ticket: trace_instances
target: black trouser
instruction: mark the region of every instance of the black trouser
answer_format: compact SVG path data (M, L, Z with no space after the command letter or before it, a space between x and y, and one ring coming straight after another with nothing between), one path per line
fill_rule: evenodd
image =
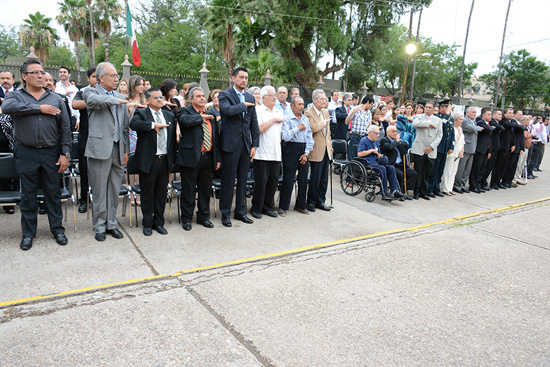
M228 216L230 215L233 198L233 193L235 188L235 196L236 196L234 213L240 215L246 215L244 204L247 180L247 176L250 165L250 154L247 149L243 139L237 146L234 152L228 152L222 151L222 175L220 193L220 210L223 216ZM236 189L235 186L235 175L237 179Z
M289 209L294 182L296 179L296 171L298 171L298 176L297 180L298 186L298 193L295 204L295 208L302 209L306 209L306 199L309 165L308 161L304 164L300 164L299 159L305 153L306 143L299 143L287 142L282 153L283 175L283 179L280 196L279 208L285 210Z
M203 221L209 219L210 215L210 198L212 191L212 182L214 174L214 166L212 152L201 155L199 162L196 167L182 167L180 171L181 175L182 188L181 197L181 214L183 223L190 222L193 216L193 212L195 207L195 190L198 190L197 215L197 221Z
M481 186L482 176L487 164L487 153L483 153L475 152L474 158L470 174L469 183L469 189L471 190L475 188L479 189Z
M16 143L14 147L14 153L17 172L21 181L21 222L23 237L27 238L31 238L35 237L37 228L37 213L38 209L37 192L40 184L43 189L45 202L50 228L52 234L60 234L65 232L62 222L61 192L59 168L56 164L60 156L60 147L43 148L39 149Z
M427 154L422 155L412 154L411 153L414 166L414 168L417 173L417 184L415 188L415 192L422 196L428 195L428 186L431 175L433 164L435 159L430 158Z
M149 228L156 226L164 226L164 216L167 194L167 187L169 179L169 173L168 162L165 155L161 160L156 156L151 158L152 164L149 173L140 172L139 176L141 192L141 209L143 217L142 223L144 227Z
M414 170L407 167L406 172L407 192L409 190L415 191L417 180L417 172ZM401 192L406 193L404 183L404 178L403 163L395 164L394 166L398 182L399 182Z
M488 179L489 176L494 169L499 153L498 149L497 151L492 150L491 152L491 156L488 160L484 171L482 175L481 184L482 188L483 187L489 186Z
M79 161L78 163L79 167L80 179L80 200L79 198L80 203L87 203L87 197L89 188L88 171L88 166L87 159L85 156L86 142L82 143L79 139L78 144L78 152L79 158L78 156Z
M253 194L251 211L257 213L264 211L273 211L274 207L274 197L278 186L280 174L280 161L274 161L256 160L253 161L254 171L254 194Z
M440 185L444 170L445 169L447 152L443 153L438 152L433 166L431 175L428 186L428 191L438 193L440 192Z
M514 179L515 174L517 166L519 159L519 152L517 153L510 153L507 169L503 178L503 182L509 184L511 184Z
M328 152L325 151L323 159L319 162L310 162L311 170L310 178L310 182L308 190L307 200L307 204L315 206L317 205L324 204L326 200L326 195L328 184L328 177L329 163Z
M497 161L496 159L495 165L492 171L491 186L496 186L500 184L506 172L508 166L508 162L510 154L510 149L503 150L501 149L498 154Z
M530 150L529 148L528 167L528 175L533 175L533 170L538 167L542 158L542 154L544 150L544 145L541 143L532 143Z

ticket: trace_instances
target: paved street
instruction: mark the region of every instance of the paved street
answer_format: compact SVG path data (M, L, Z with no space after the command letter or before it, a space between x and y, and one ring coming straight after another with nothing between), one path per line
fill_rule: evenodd
M293 211L285 218L264 218L251 225L236 223L229 229L222 227L218 216L212 231L195 225L191 232L184 232L176 221L166 226L170 235L144 238L140 228L129 227L128 217L119 217L126 237L119 241L109 238L103 243L95 242L86 215L78 214L78 232L74 235L67 221L68 247L59 247L48 232L46 217L39 217L40 232L31 251L19 251L19 211L15 216L1 215L0 266L0 366L97 366L245 366L496 365L541 366L550 364L550 243L545 232L550 211L548 189L550 166L545 160L538 178L526 186L509 190L401 203L364 202L364 195L349 198L334 186L334 210L305 216Z

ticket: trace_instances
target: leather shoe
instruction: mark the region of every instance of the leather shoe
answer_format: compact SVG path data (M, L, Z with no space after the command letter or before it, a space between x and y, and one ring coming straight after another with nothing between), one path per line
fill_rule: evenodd
M307 203L306 208L309 212L315 212L315 210L316 210L314 205L308 204Z
M473 188L469 191L479 194L482 192L477 188Z
M286 214L286 210L279 208L278 211L278 215L282 217L285 217L287 213Z
M262 218L262 214L254 211L251 211L250 213L253 217L257 219L261 219Z
M531 175L528 175L527 178L530 179L534 179L538 176Z
M482 188L478 188L478 190L481 192L479 193L484 193L487 191Z
M197 224L201 225L207 228L213 228L214 226L214 224L208 219L204 219L206 220L197 220Z
M150 227L144 227L143 230L143 234L146 236L151 236L152 234L152 228Z
M513 183L509 184L511 188L516 188L519 186L516 184Z
M155 226L153 226L153 230L154 228L157 232L158 233L162 235L167 235L168 233L168 232L163 226L159 225Z
M499 187L497 186L491 186L490 188L493 190L499 190Z
M20 245L21 250L26 251L31 249L33 240L32 238L26 238L24 237L21 242Z
M439 192L434 192L434 195L440 197L444 197L444 195Z
M413 199L414 198L415 200L419 200L419 194L418 193L414 193Z
M309 215L310 212L306 209L299 208L295 207L294 210L300 213L307 215Z
M278 217L278 214L272 210L262 210L262 214L264 214L270 217L274 218Z
M254 221L245 215L237 214L235 214L234 217L237 220L239 220L243 222L244 223L248 224L252 224Z
M426 195L432 198L436 198L435 194L430 192L431 193L429 193Z
M101 242L105 241L106 237L106 236L105 232L96 232L95 236L95 240Z
M232 224L229 216L222 216L222 224L226 227L232 227Z
M118 239L122 239L124 237L122 233L116 228L113 229L105 231L110 234L113 238Z
M426 195L423 195L420 197L426 200L430 200L430 197Z
M512 188L511 184L509 183L504 183L503 186L505 186L507 188Z
M507 187L506 186L502 184L498 184L498 188L501 189L507 189Z
M190 231L192 229L192 225L190 221L186 221L188 222L182 222L182 228L186 231Z
M484 186L483 188L482 186L482 190L486 191L490 191L492 189L488 186Z
M81 213L86 213L87 211L87 204L85 203L81 203L78 208L78 212Z
M394 198L391 194L386 194L382 193L382 200L391 202Z
M64 233L58 233L60 234L55 234L54 237L57 243L57 244L62 245L66 245L68 242L68 240Z
M316 206L316 208L318 208L324 211L330 211L331 209L331 208L323 203L318 203Z
M470 193L470 190L466 188L463 188L462 191L464 193Z
M39 213L40 215L44 215L47 214L47 211L45 206L44 205L40 205L39 208Z

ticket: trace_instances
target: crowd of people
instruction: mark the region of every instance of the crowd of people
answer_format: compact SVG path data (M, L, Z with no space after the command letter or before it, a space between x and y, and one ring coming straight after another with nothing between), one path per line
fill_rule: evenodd
M466 108L466 116L454 112L450 102L395 105L393 101L375 103L373 95L362 97L333 91L328 98L323 90L315 90L307 101L298 88L248 87L248 71L242 67L234 68L231 78L234 85L226 90L213 90L207 96L197 83L188 83L178 90L175 80L166 79L156 88L138 74L121 81L112 63L104 62L87 70L88 85L80 90L70 83L71 70L62 66L59 71L59 82L55 83L38 60L29 60L21 66L23 86L14 91L14 75L9 71L0 71L2 91L0 148L4 152L13 152L20 181L21 201L22 250L30 250L36 232L38 211L47 213L52 234L60 246L68 243L62 223L60 176L70 165L73 132L77 132L80 179L79 213L86 213L89 189L94 194L91 203L93 229L96 241L105 241L107 234L116 239L124 238L118 227L117 214L118 198L127 165L131 164L140 173L131 185L140 185L143 234L150 237L155 232L166 236L164 215L168 188L176 172L181 177L180 201L182 229L190 232L196 206L196 223L207 228L215 227L209 217L214 178L219 178L219 197L222 226L232 227L231 218L250 224L256 219L289 215L295 182L297 191L293 209L305 216L317 210L330 211L326 197L333 153L332 139L346 140L348 145L347 159L357 159L377 173L381 182L380 193L383 200L432 199L439 196L513 188L535 178L548 140L548 121L539 116L523 115L521 111L482 109L479 118L475 107ZM16 189L17 182L2 182L2 189ZM246 195L253 196L249 213L245 205ZM39 202L37 194L40 187L45 198ZM280 192L279 203L274 202L278 188ZM14 207L4 207L8 213L14 213ZM253 177L253 190L249 184L249 177Z

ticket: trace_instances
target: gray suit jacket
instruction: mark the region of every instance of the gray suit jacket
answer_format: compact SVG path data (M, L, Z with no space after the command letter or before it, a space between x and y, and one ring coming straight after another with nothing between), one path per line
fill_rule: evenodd
M115 97L108 96L98 82L95 87L86 88L83 93L83 98L87 106L89 125L89 130L87 143L85 153L86 157L97 159L106 159L110 157L113 148L115 132L115 116L117 113L120 126L120 136L119 147L120 159L122 163L124 153L129 153L130 148L129 139L129 120L128 109L126 106L119 103L118 99L126 99L124 96L115 91Z
M465 143L464 148L464 154L474 154L476 150L477 142L477 133L483 129L476 124L476 123L466 116L465 116L463 120L462 127L464 134Z
M442 124L441 119L434 115L431 116L431 124L435 126L435 128L430 128L429 123L425 114L420 114L415 117L413 121L413 125L416 129L416 135L413 146L411 149L411 153L419 155L424 155L424 151L429 145L433 148L432 152L428 154L428 157L434 159L437 157L437 149L443 135Z

